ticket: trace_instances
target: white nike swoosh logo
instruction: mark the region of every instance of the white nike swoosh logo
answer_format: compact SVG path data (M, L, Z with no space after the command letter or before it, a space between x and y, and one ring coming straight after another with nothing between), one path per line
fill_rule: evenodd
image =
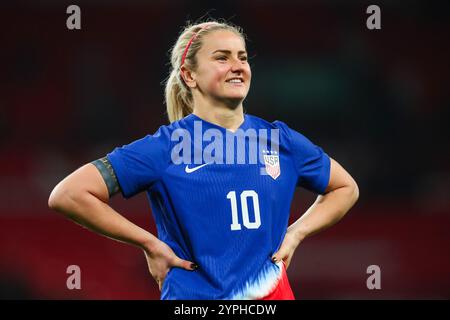
M211 163L206 163L202 165L195 167L191 168L190 169L188 165L186 165L185 170L186 174L187 172L188 174L193 172Z

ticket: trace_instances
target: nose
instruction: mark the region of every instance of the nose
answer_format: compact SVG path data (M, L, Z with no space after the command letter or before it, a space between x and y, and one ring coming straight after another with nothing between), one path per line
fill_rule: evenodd
M231 58L231 71L234 72L242 72L243 68L243 65L241 60L237 58L233 58L232 60Z

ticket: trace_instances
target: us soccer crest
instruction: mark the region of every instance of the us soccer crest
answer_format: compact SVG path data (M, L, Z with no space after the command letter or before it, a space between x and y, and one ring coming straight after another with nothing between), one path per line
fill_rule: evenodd
M264 151L263 158L264 156L265 167L266 173L271 176L274 180L278 178L281 174L279 157L278 152L274 151L275 152Z

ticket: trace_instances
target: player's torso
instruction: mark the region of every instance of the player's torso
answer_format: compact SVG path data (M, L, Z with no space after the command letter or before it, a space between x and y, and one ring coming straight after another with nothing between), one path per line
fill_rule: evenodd
M192 140L190 144L190 157L180 161L184 154L177 151L179 156L167 168L157 189L164 194L164 213L171 216L165 218L171 235L180 245L183 257L196 262L200 265L200 271L194 276L182 270L172 271L169 279L173 287L181 283L174 277L183 278L184 283L196 277L200 277L190 285L195 285L207 279L216 292L230 291L234 283L241 283L264 267L278 273L277 266L271 266L270 257L280 244L289 216L289 211L296 184L297 176L284 141L280 141L277 148L272 148L271 144L259 144L256 150L257 156L251 159L250 154L255 151L249 143L239 150L234 142L235 153L231 156L224 136L222 154L216 151L213 158L204 153L208 148L208 143L197 144ZM239 156L244 149L246 154L244 161Z

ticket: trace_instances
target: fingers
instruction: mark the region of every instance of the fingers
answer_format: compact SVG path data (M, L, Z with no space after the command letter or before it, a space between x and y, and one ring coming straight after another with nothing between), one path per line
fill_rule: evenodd
M272 260L275 264L276 263L280 261L284 263L284 266L286 270L288 269L292 258L292 255L290 255L286 252L285 254L282 254L281 250L280 250L272 256Z
M272 260L275 264L276 263L282 260L282 259L277 256L278 255L274 255L272 258Z
M180 258L177 258L174 263L173 265L174 267L178 267L191 271L195 271L198 267L198 265L190 261L184 260Z
M160 280L155 281L157 282L160 292L162 289L162 281Z
M275 253L272 257L272 261L275 263L280 262L278 261L283 261L285 262L288 258L289 256L287 252L284 251L286 250L280 249L279 251Z
M283 256L280 251L276 252L272 257L272 261L275 263L277 263L277 262L282 260L283 258Z

